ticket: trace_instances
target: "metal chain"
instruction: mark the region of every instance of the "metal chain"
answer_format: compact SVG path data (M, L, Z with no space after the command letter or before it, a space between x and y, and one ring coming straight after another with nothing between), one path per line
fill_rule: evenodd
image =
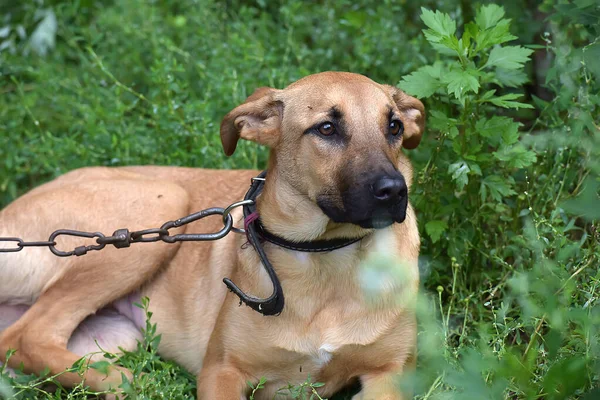
M8 237L0 237L0 242L15 242L14 247L0 248L0 253L18 252L27 247L48 247L52 253L59 257L80 256L84 255L91 251L100 251L110 244L119 249L129 247L133 243L147 243L160 241L170 243L189 241L211 241L221 239L232 231L239 233L245 233L244 229L233 227L233 220L231 213L236 207L252 204L254 200L244 200L232 204L225 208L214 207L197 212L176 220L166 222L159 228L141 230L130 232L127 228L117 229L110 237L98 232L87 232L63 229L57 230L52 233L47 241L25 242L22 238ZM213 215L222 215L223 229L213 233L183 234L170 235L169 229L177 228ZM61 251L56 248L56 238L60 236L71 236L87 238L96 238L96 245L80 246L71 251Z

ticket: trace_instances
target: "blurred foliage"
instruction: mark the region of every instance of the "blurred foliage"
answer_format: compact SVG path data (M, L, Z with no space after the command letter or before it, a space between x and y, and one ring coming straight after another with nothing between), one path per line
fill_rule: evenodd
M382 83L396 84L426 101L429 127L420 148L410 153L416 172L412 201L418 213L423 241L421 266L425 295L420 309L419 366L412 383L418 399L600 399L598 268L600 260L600 7L596 1L503 2L503 8L485 2L447 1L371 1L231 0L224 2L202 0L0 1L0 205L4 205L28 189L72 169L90 165L160 164L220 168L263 168L267 151L243 142L232 159L223 157L218 132L221 117L259 86L283 87L306 74L327 70L346 70L364 74ZM182 371L157 359L151 333L149 346L128 357L143 363L145 376L157 379L130 383L131 393L193 393L193 384ZM11 384L25 397L39 395L38 387L46 380L22 376ZM76 388L70 398L86 398L85 388ZM0 395L12 390L0 383Z

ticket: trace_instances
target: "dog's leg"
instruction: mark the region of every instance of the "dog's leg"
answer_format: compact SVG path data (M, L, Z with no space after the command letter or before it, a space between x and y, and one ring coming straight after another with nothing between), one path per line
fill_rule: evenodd
M394 367L381 371L360 376L360 381L363 389L351 399L353 400L406 400L413 397L409 388L400 386L402 376L408 374L414 374L416 367L416 349L414 349L401 358ZM397 336L390 336L397 341L399 340ZM413 333L414 339L416 343L416 333Z
M362 389L359 393L352 398L352 400L406 400L414 397L401 390L400 384L400 378L402 374L413 373L416 368L416 356L412 353L406 360L403 366L395 370L384 372L364 375L360 378Z
M73 386L81 382L81 377L76 373L65 373L80 357L67 349L69 339L77 327L85 318L111 302L137 289L151 278L159 268L171 260L180 246L176 244L155 243L148 245L137 244L128 249L118 250L112 247L77 258L68 259L61 264L62 274L56 278L23 316L0 334L0 361L5 362L5 354L10 348L17 351L9 360L9 366L16 367L23 362L26 372L39 373L48 367L51 374L60 374L57 379L64 386ZM143 211L146 221L141 221L136 212L127 213L115 208L108 193L102 191L103 182L91 182L97 190L67 210L74 213L72 219L88 214L73 209L78 205L93 210L102 210L103 214L96 217L97 225L110 223L133 228L142 225L155 226L165 221L175 219L189 212L186 192L178 186L157 182L118 181L104 184L113 187L120 185L120 199L123 204L139 205L159 197L165 202L153 207L148 206ZM85 371L83 377L92 390L101 391L116 387L122 383L121 373L131 379L131 372L112 365L106 373L92 369ZM88 230L89 221L75 221L74 225ZM72 195L70 191L64 194L56 192L55 196L61 198ZM92 229L107 230L100 226ZM63 220L68 220L70 215L66 215Z
M16 367L22 362L26 371L36 373L48 368L51 374L62 374L56 379L65 386L73 386L81 382L81 377L75 373L63 373L81 357L67 350L67 345L69 338L80 322L105 304L111 301L113 296L121 296L136 287L130 284L141 284L142 282L129 281L127 285L115 285L113 274L103 275L96 273L107 267L104 265L79 263L74 266L78 270L76 276L68 275L59 280L45 292L31 308L14 324L4 331L0 338L0 359L10 348L17 351L9 360L9 366ZM92 390L102 391L117 387L121 382L121 372L130 378L132 374L120 368L111 367L107 375L91 369L84 373L84 378Z
M229 400L246 399L245 393L248 388L246 384L247 377L236 368L232 366L222 365L204 367L198 377L198 400Z
M62 373L71 366L81 357L67 350L67 344L72 333L85 318L116 298L123 296L139 287L165 261L163 255L170 255L177 246L166 249L162 245L164 254L153 254L150 250L141 264L135 265L119 263L118 259L101 260L109 262L91 263L77 262L73 267L73 274L65 275L49 288L19 320L4 331L0 337L0 359L10 349L15 349L16 353L9 359L9 366L16 367L22 362L27 372L38 373L48 367L51 374L61 374L57 381L66 386L73 386L81 382L81 377L75 373ZM86 382L93 390L100 391L117 388L122 382L122 372L131 380L131 372L112 365L107 374L91 369L85 372L83 376Z
M398 384L399 384L398 379L401 373L397 372L391 372L389 373L373 374L365 375L361 377L362 390L351 399L354 400L406 400L409 398L402 394Z

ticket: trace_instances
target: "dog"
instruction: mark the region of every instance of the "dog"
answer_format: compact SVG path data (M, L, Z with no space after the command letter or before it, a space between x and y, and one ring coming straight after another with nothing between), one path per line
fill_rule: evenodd
M133 244L127 249L106 248L80 257L58 258L45 248L27 248L20 252L0 254L0 360L6 363L5 352L15 350L7 365L15 367L23 363L26 372L63 372L82 356L102 348L109 351L134 350L145 318L132 303L146 296L161 338L159 355L175 361L197 376L198 399L243 400L250 394L247 383L266 378L265 388L256 392L256 399L272 399L280 387L304 382L310 373L311 379L325 384L318 391L324 398L359 380L362 389L353 399L372 400L407 399L398 387L398 377L414 369L416 360L416 314L413 306L419 285L418 262L420 242L415 214L408 201L413 171L402 148L413 149L419 144L425 124L424 104L395 87L379 84L364 76L345 72L324 72L302 78L284 89L260 88L224 117L219 133L227 156L232 155L240 138L271 148L264 186L255 203L261 226L272 235L288 243L346 240L352 243L335 250L315 252L296 251L264 240L261 245L278 278L286 302L278 315L265 316L250 307L240 307L240 301L221 281L228 276L250 295L268 297L273 291L272 282L255 248L247 245L247 236L231 233L219 241ZM96 232L112 232L115 228L146 229L208 207L225 206L241 200L258 171L142 166L138 167L92 167L72 171L23 195L0 212L0 235L39 240L55 230L65 228ZM99 391L116 389L131 372L113 365L107 371L87 370L83 377L91 389ZM375 280L377 289L365 289L363 272L371 259L382 255L392 262L401 279L385 273ZM171 232L218 231L224 224L218 217ZM81 382L79 374L64 373L57 380L70 387ZM67 249L81 244L81 238L62 237L56 247ZM243 219L241 207L231 213L237 227Z

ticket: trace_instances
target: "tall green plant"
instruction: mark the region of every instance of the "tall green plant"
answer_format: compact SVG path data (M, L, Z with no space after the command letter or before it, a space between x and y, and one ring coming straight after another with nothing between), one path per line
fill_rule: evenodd
M407 92L420 98L434 98L428 120L428 132L437 136L438 144L430 149L429 161L419 174L415 207L428 216L425 229L431 245L441 242L436 248L446 252L462 266L472 249L480 247L495 247L495 243L484 243L486 226L505 225L512 217L512 209L517 201L517 180L525 180L523 174L519 175L519 170L536 162L536 154L519 142L519 130L522 124L516 120L518 113L534 107L518 100L522 97L518 90L528 80L523 68L533 51L525 47L505 44L517 38L510 33L510 20L505 18L504 8L494 5L486 5L477 10L474 22L468 22L459 38L455 21L449 15L424 9L421 16L428 29L424 30L425 37L438 53L438 61L417 70L403 79L398 85ZM452 226L452 236L463 239L450 241L445 238L449 226ZM437 201L422 201L435 197Z
M438 296L421 312L420 367L417 371L416 384L419 399L538 399L597 398L599 329L600 319L597 297L599 252L597 228L577 218L577 214L594 219L594 210L572 207L573 216L561 207L564 198L577 195L585 186L585 178L595 180L593 154L597 154L598 129L592 121L597 113L597 97L589 91L593 81L580 82L578 91L561 89L556 72L570 74L560 79L577 80L575 70L560 67L569 61L558 59L548 81L559 96L552 102L535 101L545 107L544 120L538 120L529 129L543 125L551 128L543 135L524 135L521 120L533 119L529 110L534 106L520 101L519 90L527 80L524 70L532 49L505 44L516 38L509 32L510 24L501 7L489 5L477 9L474 22L468 22L461 31L449 15L424 9L421 17L427 28L423 33L437 52L436 62L419 69L401 81L400 86L409 93L427 99L429 107L429 142L415 158L425 165L418 177L415 204L425 225L424 254L435 267L425 284L437 287ZM597 192L582 190L587 204L599 200ZM565 150L564 133L580 133L571 139L571 149ZM536 136L546 142L556 142L555 146L542 146ZM580 115L580 120L567 121L568 115ZM436 309L442 319L433 319Z

